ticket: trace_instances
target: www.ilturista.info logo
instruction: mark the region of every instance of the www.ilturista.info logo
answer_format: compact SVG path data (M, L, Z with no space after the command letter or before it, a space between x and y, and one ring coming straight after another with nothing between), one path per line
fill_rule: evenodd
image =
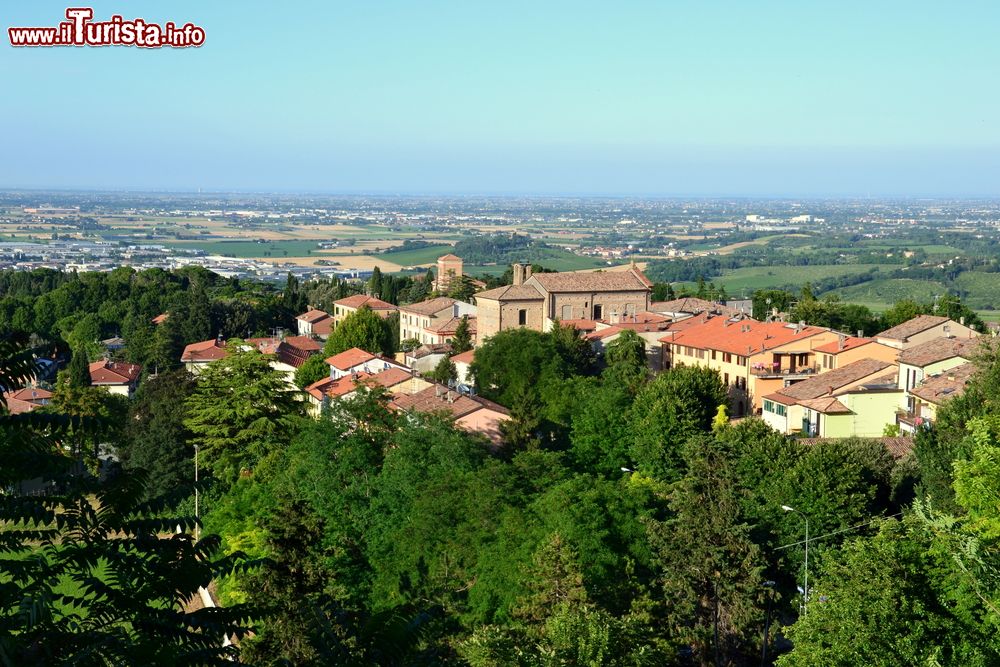
M204 44L206 38L205 29L190 23L178 27L173 21L162 25L147 22L140 18L126 20L115 14L109 21L93 22L93 8L68 8L65 13L67 20L54 27L8 27L8 34L11 45L17 47L94 46L130 46L146 48L174 48L199 47Z

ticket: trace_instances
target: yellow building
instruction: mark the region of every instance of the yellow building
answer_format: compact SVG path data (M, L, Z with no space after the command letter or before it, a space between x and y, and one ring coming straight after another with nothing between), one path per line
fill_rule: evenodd
M699 365L715 369L729 389L731 415L738 416L760 412L763 406L762 397L786 386L811 377L821 372L817 362L816 348L836 341L838 334L828 329L805 325L801 323L761 322L741 316L727 317L705 314L677 323L677 331L670 331L659 340L664 344L664 368L681 365Z
M868 358L891 362L895 362L900 352L899 350L879 342L873 338L855 337L841 334L836 341L816 348L815 352L819 355L818 361L821 372L833 370L862 359Z
M944 316L920 315L901 324L879 333L875 337L878 342L900 350L904 350L940 338L948 338L967 339L979 336L978 332L961 322L956 322Z

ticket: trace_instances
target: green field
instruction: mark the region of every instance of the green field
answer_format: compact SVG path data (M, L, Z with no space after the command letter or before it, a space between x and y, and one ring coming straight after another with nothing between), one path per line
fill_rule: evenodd
M945 294L949 291L944 284L935 281L908 279L881 279L833 291L845 301L867 306L873 310L880 311L887 309L897 302L902 300L909 299L920 302L932 302L935 296Z
M447 254L452 251L452 246L448 245L436 245L427 247L409 250L391 251L382 253L376 256L382 259L389 261L404 267L435 263L438 257Z
M753 290L777 288L788 286L797 286L827 278L863 273L878 266L867 264L847 265L776 266L766 267L746 267L725 272L723 275L710 278L718 286L723 286L732 297L745 291L749 295ZM685 287L693 287L695 283L681 283Z
M203 250L208 254L228 256L240 258L263 258L300 257L315 254L321 259L322 254L318 254L319 248L316 240L271 241L260 243L253 241L193 241L166 242L161 245L176 248L195 248Z

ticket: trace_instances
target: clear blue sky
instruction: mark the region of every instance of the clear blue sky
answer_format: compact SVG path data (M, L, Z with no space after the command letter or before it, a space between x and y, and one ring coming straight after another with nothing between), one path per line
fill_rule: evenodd
M0 187L50 187L281 190L348 192L571 193L691 195L1000 195L1000 38L1000 2L766 0L621 2L335 0L284 2L94 0L95 15L202 24L208 41L201 49L148 51L132 48L11 49L5 35L7 26L56 25L68 4L33 0L4 3L0 65Z

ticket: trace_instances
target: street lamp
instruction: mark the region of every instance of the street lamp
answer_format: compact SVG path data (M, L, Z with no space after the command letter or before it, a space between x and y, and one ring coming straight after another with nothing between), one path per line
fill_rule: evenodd
M803 517L805 524L805 553L804 574L803 597L803 610L806 615L808 611L808 600L809 596L808 579L808 562L809 540L809 524L808 519L805 514L787 505L782 505L780 508L786 512L794 512Z

